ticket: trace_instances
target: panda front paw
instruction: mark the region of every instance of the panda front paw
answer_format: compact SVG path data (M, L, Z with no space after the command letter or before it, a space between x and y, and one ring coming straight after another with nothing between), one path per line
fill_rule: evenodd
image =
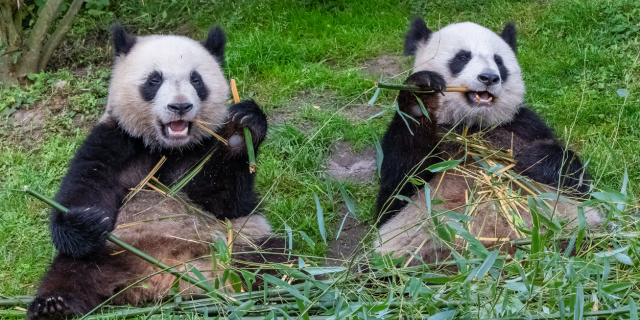
M422 90L427 91L443 92L446 88L446 82L443 77L439 74L435 72L427 71L420 71L411 75L406 79L405 84L419 86Z
M93 257L102 252L106 244L108 233L114 229L115 225L114 219L108 217L102 209L95 207L84 208L76 207L71 209L66 213L57 213L51 221L51 234L54 245L61 254L77 259L85 259Z
M232 127L233 134L230 138L229 141L231 145L242 145L241 143L237 143L244 134L242 128L246 127L250 130L253 139L254 145L258 145L263 141L266 136L267 130L267 119L265 114L253 100L246 100L233 105L230 107L229 116L229 123Z
M81 301L76 301L63 294L55 294L51 295L38 295L31 303L28 308L26 318L30 320L51 319L63 319L76 317L81 315L84 313L82 309L86 309Z

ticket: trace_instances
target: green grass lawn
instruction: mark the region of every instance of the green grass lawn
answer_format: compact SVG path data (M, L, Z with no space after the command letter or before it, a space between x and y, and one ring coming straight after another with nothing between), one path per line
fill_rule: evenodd
M514 21L519 31L519 59L527 88L526 102L587 161L597 188L621 189L624 173L629 173L627 193L636 199L640 196L640 51L640 2L631 0L485 1L478 0L390 1L349 1L345 0L303 1L280 0L264 1L145 1L122 0L112 2L110 9L132 31L141 34L179 32L202 40L211 24L221 25L228 35L225 75L237 79L241 98L254 98L274 121L258 158L257 188L263 196L263 212L275 226L284 231L284 223L308 234L316 244L315 251L294 231L294 245L300 252L321 256L328 252L319 233L314 195L318 195L324 211L329 239L337 236L333 226L341 222L341 184L325 175L324 167L337 141L347 141L356 152L374 146L374 137L381 137L391 116L390 111L369 121L366 116L351 117L344 111L362 109L372 96L373 81L384 80L401 82L408 74L390 80L391 74L377 74L368 68L384 55L392 57L402 73L410 67L412 61L402 57L403 38L412 15L421 15L433 31L452 22L473 21L499 32L506 22ZM54 195L71 158L87 133L87 128L102 110L108 82L111 54L105 35L112 18L108 16L80 16L54 63L67 69L43 73L34 87L24 93L36 99L32 109L44 103L45 122L35 133L4 120L0 157L0 294L7 296L33 294L40 278L55 253L48 234L48 208L34 199L8 190L27 185L48 195ZM356 218L365 224L372 221L377 186L375 178L372 182L343 184L355 204ZM395 92L383 92L376 103L388 104L395 99ZM82 77L67 70L92 65L89 75ZM50 89L59 78L69 81L67 88L57 91ZM0 98L1 103L17 95L9 89ZM57 96L68 102L61 110L56 108ZM627 89L627 95L621 98L617 89Z

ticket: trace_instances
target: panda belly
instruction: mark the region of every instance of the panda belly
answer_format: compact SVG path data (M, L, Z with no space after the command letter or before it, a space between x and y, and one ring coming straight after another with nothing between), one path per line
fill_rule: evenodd
M194 216L182 203L174 199L165 197L156 192L141 191L134 198L121 208L113 235L125 242L170 266L176 265L177 270L186 270L185 263L193 266L212 282L225 271L225 267L220 262L216 263L216 271L211 257L203 257L211 254L209 243L214 243L221 239L228 244L228 234L226 223L211 217ZM161 299L166 296L175 280L174 275L162 273L153 276L137 284L123 293L120 302L136 305L146 301ZM271 227L265 218L258 215L231 220L234 230L234 251L249 251L247 247L251 245L250 241L271 234ZM129 277L125 286L160 270L158 268L145 261L126 252L120 252L131 257L125 260ZM198 293L202 290L181 280L179 288L182 294ZM109 248L116 252L123 251L118 246L108 243ZM242 228L240 236L237 231ZM191 277L196 277L192 272Z
M448 172L437 174L429 183L432 193L432 199L442 199L446 202L432 206L432 216L429 218L424 189L420 189L411 199L412 203L408 203L405 208L379 228L379 237L375 242L376 252L380 254L388 254L392 252L394 257L406 256L412 260L409 265L415 265L421 263L415 259L411 258L410 253L414 253L423 259L425 263L432 263L450 258L452 248L459 252L464 243L459 237L452 246L440 240L433 221L433 215L438 215L439 224L445 224L452 219L444 215L449 210L464 214L467 207L466 190L469 195L474 185L474 180ZM499 208L500 204L497 199L483 200L475 206L470 213L474 221L469 222L470 232L490 250L501 250L513 253L515 249L509 245L509 240L517 239L518 235L515 227L503 214ZM568 222L564 229L568 231L577 226L577 201L547 201L551 208L555 208L557 218ZM596 209L589 207L585 207L585 214L588 225L593 228L598 227L602 224L603 220ZM528 210L516 206L524 227L530 230L532 225L532 217ZM554 188L546 187L545 192L555 193Z

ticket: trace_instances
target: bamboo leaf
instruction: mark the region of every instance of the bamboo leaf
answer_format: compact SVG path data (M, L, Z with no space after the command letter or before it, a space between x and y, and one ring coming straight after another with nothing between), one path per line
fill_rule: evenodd
M192 265L188 263L188 270L196 276L200 283L208 289L208 293L214 291L213 285L209 282L199 270Z
M315 242L303 231L299 231L302 237L307 243L311 248L313 250L315 250Z
M576 252L580 251L582 241L584 236L584 232L586 228L587 222L586 224L586 219L584 213L584 203L583 203L579 205L578 206L577 212L578 224L578 231L576 243Z
M302 295L299 290L298 290L291 285L282 280L275 277L269 274L264 274L263 277L264 281L271 283L287 291L295 297L300 299L308 303L312 302L303 295Z
M229 320L241 320L244 315L252 308L254 304L254 300L250 300L243 303L236 308L229 316Z
M416 299L417 298L419 293L422 286L422 281L417 278L413 277L412 276L409 286L409 294L412 298Z
M430 217L431 214L431 208L432 204L431 199L431 192L430 185L427 183L425 183L424 189L426 202L427 206L427 212Z
M451 310L447 311L441 312L429 317L427 320L446 320L451 319L456 315L457 311L458 310Z
M452 169L456 167L460 164L462 160L448 160L450 161L446 161L434 164L428 167L427 170L428 170L435 173L444 171Z
M626 188L627 190L627 185L629 181L629 178L627 169L625 168L624 176L623 181L622 187L620 193L626 196L627 195ZM625 204L623 203L621 203L617 205L617 209L620 211L623 211L625 206Z
M256 281L255 275L254 273L243 270L241 270L242 277L244 278L246 284L249 292L249 297L251 300L252 286Z
M422 101L418 96L414 94L415 97L420 106L423 113L427 118L430 122L431 120L429 114L426 109Z
M348 194L348 193L342 184L338 184L341 194L346 205L349 211L350 212L355 215L355 205L353 201Z
M242 288L242 281L239 275L235 272L231 270L230 269L229 276L230 282L235 292L241 292Z
M629 311L630 309L629 316L629 320L638 320L638 314L637 305L634 299L632 298L633 297L629 298Z
M366 121L368 121L377 117L385 113L385 111L382 111L366 119Z
M288 248L290 252L292 249L293 238L292 235L292 230L290 226L285 222L284 224L285 230L286 234L287 232L288 240Z
M574 307L574 320L581 320L583 319L584 297L583 290L583 286L581 282L580 281L577 285L576 292L576 301Z
M469 250L476 255L481 258L486 258L489 254L488 250L484 247L480 241L478 240L468 231L452 221L448 221L447 226L457 231L455 232L470 244Z
M633 263L629 256L625 254L621 253L617 253L613 256L620 262L624 264L633 266Z
M407 121L404 116L405 114L401 111L399 110L399 106L397 101L395 101L393 106L395 110L400 116L404 122L411 135L414 135Z
M531 231L532 236L531 249L531 253L534 254L538 253L540 250L539 227L539 221L538 216L537 205L531 197L527 197L527 202L528 200L529 207L533 222L533 227Z
M478 280L482 280L491 267L493 266L499 254L499 253L498 249L494 251L490 252L478 271L477 275L474 277Z
M374 93L373 97L369 100L368 104L371 105L373 105L377 99L378 96L380 91L380 87L379 89L378 87Z
M327 242L326 237L326 232L324 222L323 210L320 204L319 199L317 194L314 194L314 198L316 203L317 209L317 215L319 230L319 231L326 245Z

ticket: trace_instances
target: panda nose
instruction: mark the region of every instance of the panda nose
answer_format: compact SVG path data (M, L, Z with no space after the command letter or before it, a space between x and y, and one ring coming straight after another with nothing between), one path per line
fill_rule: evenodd
M483 73L478 75L478 80L482 83L488 85L495 85L500 83L500 76L497 74L487 73Z
M190 111L193 107L194 106L190 103L172 103L167 105L167 108L172 112L182 115Z

